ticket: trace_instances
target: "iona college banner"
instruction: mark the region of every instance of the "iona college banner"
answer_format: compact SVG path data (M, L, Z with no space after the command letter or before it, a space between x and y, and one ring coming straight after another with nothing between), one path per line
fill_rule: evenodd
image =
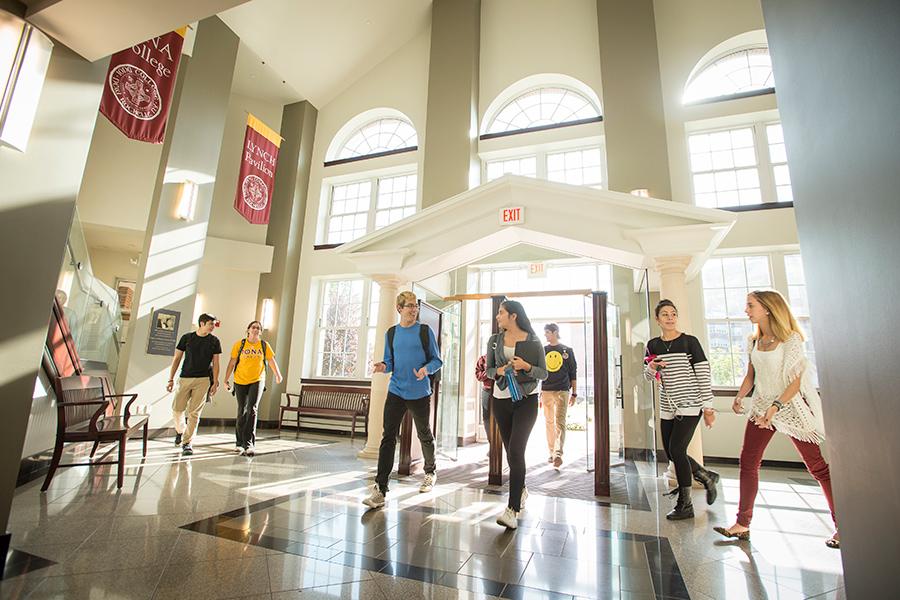
M234 207L246 220L253 224L267 224L269 220L276 167L281 140L279 134L267 126L252 114L248 114L247 124Z
M175 80L187 27L151 39L115 54L111 57L99 111L129 138L150 143L163 143L172 94L175 86Z

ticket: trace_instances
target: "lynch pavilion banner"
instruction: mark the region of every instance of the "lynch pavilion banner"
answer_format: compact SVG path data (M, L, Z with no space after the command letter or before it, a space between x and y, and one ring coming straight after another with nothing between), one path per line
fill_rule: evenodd
M247 125L242 155L242 160L239 174L234 207L246 220L253 224L267 224L269 220L277 159L282 138L273 130L252 114L248 114Z
M172 94L174 89L177 70L187 27L151 39L115 54L111 57L99 111L129 138L150 143L163 143Z

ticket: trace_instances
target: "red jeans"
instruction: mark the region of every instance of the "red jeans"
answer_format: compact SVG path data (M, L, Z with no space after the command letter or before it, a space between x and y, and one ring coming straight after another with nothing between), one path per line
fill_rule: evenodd
M762 429L748 419L740 459L740 497L736 523L749 528L752 517L753 508L758 489L759 469L765 449L776 432L769 429ZM794 438L789 438L803 459L809 473L820 483L831 512L832 520L836 523L829 467L823 457L819 446L813 443L801 441Z

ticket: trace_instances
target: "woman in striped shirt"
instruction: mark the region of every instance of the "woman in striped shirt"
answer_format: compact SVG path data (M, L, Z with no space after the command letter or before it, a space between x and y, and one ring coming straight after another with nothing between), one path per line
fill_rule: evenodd
M665 452L674 465L678 483L677 493L678 497L675 508L666 515L667 519L674 520L693 518L694 514L690 493L693 478L703 484L707 493L707 503L712 505L717 495L716 485L720 475L704 468L687 454L688 445L693 436L701 414L707 427L712 427L715 421L710 380L710 367L702 348L696 337L681 332L677 329L678 313L676 307L670 300L662 299L655 308L656 319L662 331L661 336L648 341L644 375L647 380L657 379L660 384L660 406L661 430Z

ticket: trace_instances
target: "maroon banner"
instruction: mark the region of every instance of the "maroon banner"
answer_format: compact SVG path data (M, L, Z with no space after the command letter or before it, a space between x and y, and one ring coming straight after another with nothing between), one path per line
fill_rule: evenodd
M281 139L277 133L251 114L248 118L234 207L250 224L268 224L274 184L274 179Z
M150 143L163 143L168 115L186 29L186 27L151 39L115 54L111 57L99 111L129 138Z

